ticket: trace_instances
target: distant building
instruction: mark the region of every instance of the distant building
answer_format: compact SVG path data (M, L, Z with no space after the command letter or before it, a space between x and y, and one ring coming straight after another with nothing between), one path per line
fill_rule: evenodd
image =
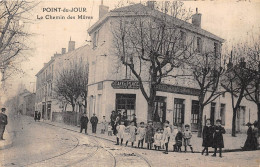
M26 114L26 103L25 98L26 96L31 94L31 92L26 89L25 89L20 93L18 95L18 112L19 112L24 115Z
M29 116L34 116L35 108L35 103L36 95L35 93L31 93L31 94L24 96L25 108L25 114Z

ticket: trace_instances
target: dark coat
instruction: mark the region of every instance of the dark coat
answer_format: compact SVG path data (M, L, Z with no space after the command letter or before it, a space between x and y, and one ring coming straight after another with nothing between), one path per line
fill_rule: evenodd
M175 139L176 143L176 146L182 146L182 139L183 135L182 132L178 132L176 135Z
M121 117L121 121L125 123L123 124L126 126L128 126L128 123L127 116L122 115L124 116Z
M153 126L147 126L146 129L146 135L145 139L146 143L153 143L154 141L153 140L154 134L154 130Z
M98 122L98 118L96 116L92 116L90 120L91 124L96 125Z
M40 120L41 118L41 113L39 111L37 115L37 120Z
M6 114L2 113L0 113L0 125L5 126L8 124L8 118Z
M130 122L130 123L134 122L134 124L137 128L137 118L135 116Z
M252 127L249 127L247 131L247 138L244 145L243 150L254 150L255 140L254 139Z
M81 124L81 127L86 128L87 128L87 123L88 125L89 120L87 116L82 116L80 120Z
M213 128L213 143L212 147L215 148L224 148L224 146L223 133L224 135L226 131L225 131L224 127L220 126L216 126L214 127Z
M203 139L203 143L202 144L203 147L212 147L213 143L213 131L212 126L204 126L202 135Z

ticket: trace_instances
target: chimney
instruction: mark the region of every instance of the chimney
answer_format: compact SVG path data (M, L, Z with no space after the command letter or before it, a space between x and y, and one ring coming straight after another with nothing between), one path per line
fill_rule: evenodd
M192 24L198 27L201 27L201 15L202 14L198 13L198 8L196 8L196 12L193 16L192 14Z
M149 9L154 9L155 7L155 1L147 1L147 7L151 8Z
M65 54L66 52L66 48L62 48L61 54Z
M101 19L104 15L108 13L109 9L109 7L104 5L103 4L103 0L101 0L101 5L99 5L99 19Z
M73 51L75 48L75 41L71 41L71 37L68 45L68 52Z

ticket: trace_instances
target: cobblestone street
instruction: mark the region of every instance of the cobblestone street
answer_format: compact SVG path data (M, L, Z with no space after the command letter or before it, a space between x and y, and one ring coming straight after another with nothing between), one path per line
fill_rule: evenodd
M88 135L78 133L79 129L76 127L48 122L34 122L31 117L22 117L10 120L10 125L9 129L12 129L11 133L13 133L13 146L4 150L0 150L1 162L1 166L5 167L14 166L43 166L106 166L110 167L115 166L138 166L142 167L149 166L168 166L172 164L171 166L252 166L259 166L260 162L259 155L260 155L260 151L238 152L224 153L224 157L222 158L207 156L209 157L203 156L199 153L176 153L170 152L167 156L160 151L152 151L144 149L138 149L121 146L115 146L113 142L100 138L99 135L93 136L92 134Z

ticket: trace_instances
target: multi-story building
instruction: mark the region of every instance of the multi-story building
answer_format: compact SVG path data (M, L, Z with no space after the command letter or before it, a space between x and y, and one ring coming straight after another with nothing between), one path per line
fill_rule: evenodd
M100 118L105 115L108 120L112 110L121 110L126 111L130 120L131 116L135 112L138 122L145 121L150 117L147 112L148 108L147 102L139 88L136 78L132 75L128 75L126 81L125 70L125 66L119 66L120 62L120 58L115 53L114 38L115 28L119 27L119 21L123 17L125 21L130 23L134 17L154 18L162 14L154 9L152 2L147 5L137 4L116 9L109 12L107 7L102 4L99 9L99 20L90 27L88 31L92 41L92 46L91 56L89 56L89 71L88 100L88 111L90 116L94 113ZM198 90L195 83L189 83L184 80L173 79L161 81L163 83L158 87L155 105L162 122L168 119L171 123L192 124L192 130L197 130L198 118ZM168 15L166 17L174 23L179 24L181 23L180 30L185 33L186 40L194 39L194 45L198 50L211 50L220 53L222 44L225 40L201 28L201 13L194 14L192 23L185 22ZM231 100L230 96L226 93L204 108L203 121L209 118L213 121L220 118L227 129L231 129L232 121L232 113ZM256 118L256 108L254 104L246 100L241 103L241 108L238 112L237 121L237 131L245 129L245 123ZM141 11L144 12L139 15L136 14ZM144 83L144 86L148 88L148 84Z
M68 68L70 64L77 60L84 62L85 62L87 56L85 55L90 54L88 50L89 46L87 45L83 46L79 48L75 49L75 41L70 40L68 46L68 52L66 52L66 48L62 48L61 53L61 54L56 53L51 59L48 63L45 63L43 68L36 74L37 79L36 84L36 93L35 110L40 111L42 114L43 119L53 120L52 119L52 113L55 112L60 112L64 110L65 107L67 111L71 111L71 107L65 103L55 95L55 91L54 91L56 79L57 79L61 70Z

